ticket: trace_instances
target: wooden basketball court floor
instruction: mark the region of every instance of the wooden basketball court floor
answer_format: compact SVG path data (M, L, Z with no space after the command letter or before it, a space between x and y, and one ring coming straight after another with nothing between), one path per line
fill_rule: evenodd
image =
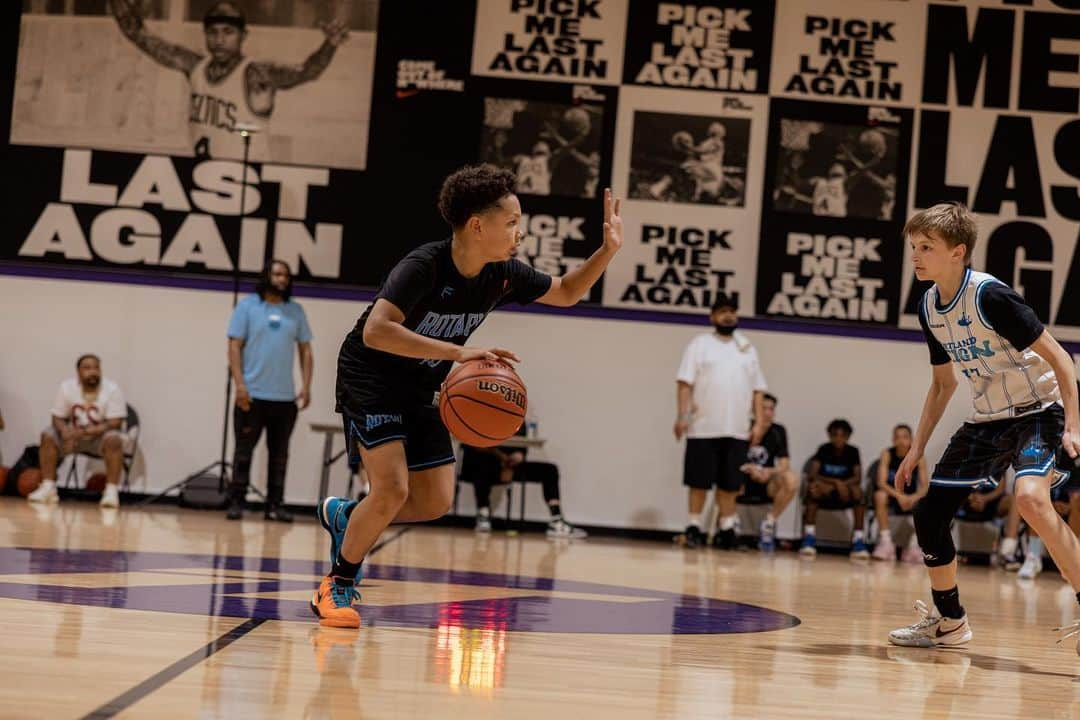
M885 639L889 628L912 621L911 602L928 594L921 566L850 563L845 557L824 555L809 561L790 553L689 551L659 543L604 539L552 542L537 534L476 536L471 530L431 527L391 528L371 558L361 603L365 626L358 631L319 628L306 604L325 566L328 541L314 520L287 526L264 523L258 514L233 524L214 513L159 508L105 512L90 503L69 501L52 508L34 508L18 498L2 498L0 510L0 718L619 718L1080 718L1080 661L1072 646L1056 645L1052 628L1074 617L1076 600L1055 572L1026 583L985 567L962 568L962 593L976 637L964 651L890 648Z

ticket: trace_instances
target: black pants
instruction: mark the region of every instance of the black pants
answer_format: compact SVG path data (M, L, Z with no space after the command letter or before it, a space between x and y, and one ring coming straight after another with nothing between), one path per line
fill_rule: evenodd
M252 399L250 410L245 412L235 405L234 410L235 444L234 463L230 494L233 499L243 499L249 480L253 452L264 428L266 429L268 454L267 491L267 501L270 506L282 504L288 457L289 440L298 414L298 409L294 401L271 401Z
M495 455L466 448L462 466L462 479L473 484L477 508L489 508L491 490L499 481L501 464ZM513 481L536 482L541 483L545 500L549 506L560 501L558 466L552 463L525 461L514 468Z

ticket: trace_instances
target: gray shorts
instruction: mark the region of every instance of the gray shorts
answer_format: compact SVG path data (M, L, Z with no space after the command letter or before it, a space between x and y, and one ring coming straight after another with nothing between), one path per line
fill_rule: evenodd
M80 438L72 448L66 448L58 430L52 424L42 432L51 435L56 442L60 452L58 457L62 458L71 453L84 453L101 457L104 440L111 436L117 436L120 440L124 449L128 448L128 435L120 430L108 430L100 436Z

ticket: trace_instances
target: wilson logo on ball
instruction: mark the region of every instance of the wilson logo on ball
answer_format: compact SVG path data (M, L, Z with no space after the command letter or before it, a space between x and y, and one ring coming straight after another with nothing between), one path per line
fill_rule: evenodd
M487 380L477 380L477 389L481 391L493 393L500 396L505 401L513 404L523 409L526 407L526 396L517 389L501 383Z

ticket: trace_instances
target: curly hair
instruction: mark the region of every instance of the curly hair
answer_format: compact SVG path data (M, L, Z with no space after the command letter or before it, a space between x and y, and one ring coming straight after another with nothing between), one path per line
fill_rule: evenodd
M516 179L513 173L490 164L463 167L446 178L439 193L438 210L446 222L456 229L462 227L471 216L494 206L500 199L515 192Z
M827 431L830 435L835 430L839 430L843 431L849 436L853 434L853 429L851 425L847 420L838 418L831 421L827 427Z

